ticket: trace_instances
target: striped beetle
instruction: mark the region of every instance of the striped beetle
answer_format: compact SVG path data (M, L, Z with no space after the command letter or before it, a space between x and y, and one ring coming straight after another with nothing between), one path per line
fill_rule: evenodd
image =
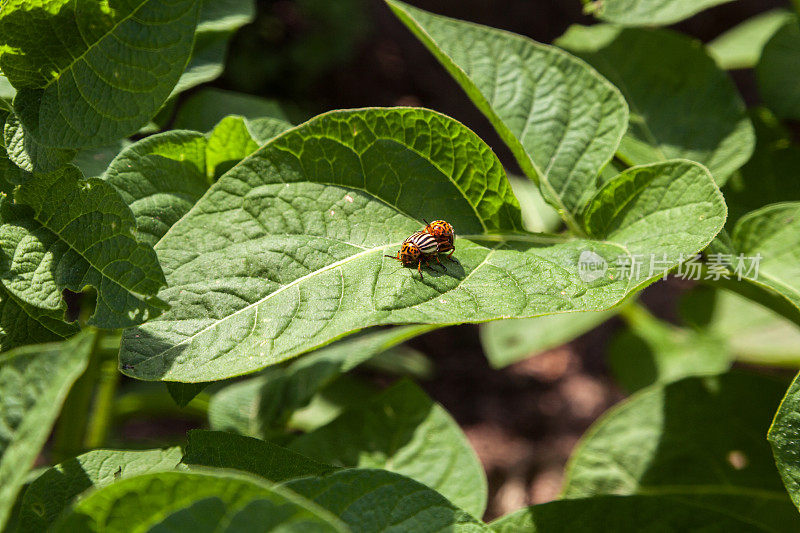
M423 219L427 225L424 230L436 240L437 246L437 251L440 253L445 253L450 252L448 258L452 258L454 251L454 230L451 224L443 220L436 220L430 223Z
M416 264L422 279L421 265L425 264L429 264L432 258L439 262L438 255L438 244L434 237L430 234L424 231L418 231L413 234L403 241L401 248L395 256L385 255L387 257L398 260L405 266L410 266Z

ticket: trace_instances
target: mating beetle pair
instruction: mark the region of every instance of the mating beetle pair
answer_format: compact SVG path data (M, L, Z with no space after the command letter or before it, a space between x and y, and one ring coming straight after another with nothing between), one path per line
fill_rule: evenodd
M416 232L410 236L403 242L400 250L395 256L387 255L386 256L400 261L405 267L416 264L421 278L422 276L421 267L423 263L427 265L434 259L440 264L438 254L449 252L448 258L452 258L454 251L454 231L452 225L442 220L437 220L431 223L426 222L426 227L421 231Z

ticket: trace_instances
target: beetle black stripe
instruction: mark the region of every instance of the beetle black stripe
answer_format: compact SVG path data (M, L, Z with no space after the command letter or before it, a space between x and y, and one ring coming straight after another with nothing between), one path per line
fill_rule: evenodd
M413 234L407 238L405 242L410 242L419 248L420 252L427 254L435 252L438 247L436 240L428 233L420 231Z

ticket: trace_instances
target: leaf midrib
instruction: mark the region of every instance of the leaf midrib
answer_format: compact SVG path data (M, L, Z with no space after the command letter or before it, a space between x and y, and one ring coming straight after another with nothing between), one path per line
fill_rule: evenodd
M389 248L399 246L402 242L397 242L384 245L379 247L369 248L332 263L298 278L280 287L274 291L260 299L216 321L178 343L166 349L143 360L145 362L162 356L179 347L189 343L195 338L207 331L217 327L222 323L243 312L249 309L260 305L267 301L271 298L297 285L306 280L345 264L354 259Z

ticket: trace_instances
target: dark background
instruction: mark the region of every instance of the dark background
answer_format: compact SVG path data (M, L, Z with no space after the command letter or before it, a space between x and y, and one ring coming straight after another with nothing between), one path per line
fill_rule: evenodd
M380 0L279 0L259 2L256 21L240 30L233 38L224 75L211 85L280 100L288 105L298 120L330 109L375 106L413 105L431 108L456 118L478 133L496 152L509 171L518 171L516 164L491 127L448 74ZM412 345L430 356L435 365L435 377L421 385L460 422L487 471L490 486L489 519L526 505L548 501L557 496L566 459L581 434L605 409L622 398L604 366L604 346L620 323L616 318L575 341L502 370L492 370L484 360L476 325L445 328L412 341ZM522 34L549 44L573 23L592 24L595 20L582 14L580 0L411 0L411 4L433 12ZM788 0L741 0L708 10L672 27L706 42L753 15L777 7L787 7ZM656 284L645 292L644 301L657 316L672 320L676 295L686 287L674 281ZM758 100L752 71L731 73L749 106Z

